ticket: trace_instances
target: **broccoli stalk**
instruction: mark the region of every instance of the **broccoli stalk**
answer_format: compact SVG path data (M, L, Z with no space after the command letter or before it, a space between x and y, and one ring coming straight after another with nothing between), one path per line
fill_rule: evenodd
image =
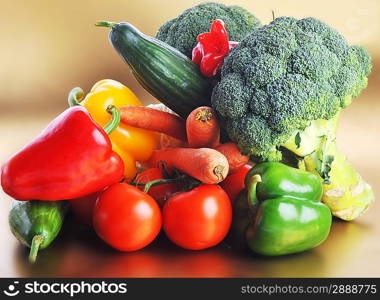
M329 26L314 18L297 19L288 17L281 17L261 27L245 38L230 52L223 62L220 81L213 90L211 102L221 119L220 124L226 131L230 139L238 144L242 152L250 155L255 161L281 161L301 167L320 176L325 190L322 200L328 205L334 215L345 220L351 220L363 213L373 200L374 196L371 188L338 151L336 145L336 131L340 112L349 105L367 85L367 78L371 70L370 57L364 48L357 46L350 46L341 35Z
M347 160L345 156L338 150L336 143L336 132L340 113L337 113L331 120L317 120L312 122L305 130L295 132L291 138L281 146L290 151L298 157L299 161L298 166L319 176L323 184L324 193L322 201L330 207L332 214L344 220L353 220L362 214L374 200L374 194L370 185L366 183L360 175Z

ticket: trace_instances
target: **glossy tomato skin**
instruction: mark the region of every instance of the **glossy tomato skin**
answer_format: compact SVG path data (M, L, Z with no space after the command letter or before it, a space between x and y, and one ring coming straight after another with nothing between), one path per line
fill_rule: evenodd
M199 250L208 248L216 245L223 240L229 230L231 223L232 213L231 204L228 196L220 186L206 184L195 188L190 191L177 194L171 197L165 204L163 210L163 225L165 233L172 242L183 248L193 250Z
M123 251L133 251L141 249L151 243L157 237L162 225L162 218L160 208L154 199L150 196L137 188L126 183L118 183L111 186L102 193L97 200L94 208L93 223L96 232L104 241L116 249Z
M228 195L233 204L237 198L239 194L245 187L244 183L245 177L248 172L252 167L252 165L246 164L235 172L227 177L225 180L220 183L220 185L225 191Z
M148 194L152 196L157 202L161 207L163 206L165 201L173 194L180 190L180 185L173 183L168 184L161 184L150 188ZM134 181L141 183L146 183L155 180L164 179L164 176L162 170L158 168L148 168L137 175ZM142 190L144 189L144 186L137 186Z

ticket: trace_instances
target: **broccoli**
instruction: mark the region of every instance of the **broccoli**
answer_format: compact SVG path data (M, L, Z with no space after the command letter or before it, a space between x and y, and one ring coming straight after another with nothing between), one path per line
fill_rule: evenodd
M328 205L335 216L347 220L352 220L364 212L374 198L373 190L359 175L336 148L336 131L340 112L367 86L367 77L371 70L371 60L366 50L358 46L349 46L345 40L339 33L322 22L313 18L297 19L289 17L280 17L249 35L230 52L223 62L221 73L221 81L215 86L212 96L212 105L222 120L221 124L227 132L230 139L237 142L242 152L250 155L258 161L287 161L297 162L297 166L319 175L324 186L324 194L322 200Z
M156 38L165 42L177 49L191 59L193 49L197 43L197 36L202 33L210 31L211 22L217 19L221 19L225 22L230 41L240 41L246 36L252 32L260 26L260 21L248 11L238 6L227 6L223 4L210 2L208 3L203 3L186 10L179 16L167 22L159 28Z

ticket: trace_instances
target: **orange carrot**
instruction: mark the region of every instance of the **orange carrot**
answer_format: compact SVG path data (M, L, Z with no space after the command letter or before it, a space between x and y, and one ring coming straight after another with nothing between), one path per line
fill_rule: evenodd
M157 133L158 136L156 149L173 148L183 147L187 147L187 142L185 141L174 138L166 134L161 133Z
M223 154L227 159L229 164L229 173L232 173L244 165L249 161L249 156L243 155L236 144L232 142L228 142L228 143L221 144L214 148L216 150Z
M220 130L218 122L215 111L211 107L203 106L204 107L199 107L192 111L187 118L186 123L186 128L187 136L189 147L194 148L199 148L203 147L212 148L216 147L219 143L220 135Z
M226 157L217 150L206 148L200 148L196 149L192 148L169 148L167 149L155 150L147 163L149 167L157 167L160 162L161 161L165 162L169 168L173 167L184 173L185 173L207 184L215 184L224 180L228 173L229 166Z
M187 140L186 135L185 120L178 116L170 113L143 106L124 106L119 108L121 116L121 122L127 125L139 128L160 132L168 135L177 139L185 141Z

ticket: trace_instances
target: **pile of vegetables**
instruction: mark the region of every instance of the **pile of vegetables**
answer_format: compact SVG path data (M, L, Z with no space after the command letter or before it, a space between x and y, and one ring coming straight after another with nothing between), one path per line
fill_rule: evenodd
M109 40L144 88L163 103L146 107L124 84L108 79L97 82L86 96L79 86L71 90L68 99L70 107L49 124L43 132L6 161L1 170L1 184L4 191L15 199L9 217L12 233L30 249L30 261L34 263L39 249L46 248L60 232L67 211L71 211L77 220L92 228L104 242L121 251L134 251L151 244L162 229L173 243L185 249L200 250L217 245L230 233L229 242L237 241L258 254L271 256L291 254L311 249L323 242L329 234L333 216L346 220L353 220L363 213L375 199L372 189L337 150L335 134L339 115L366 86L371 67L370 57L363 47L349 45L338 32L315 18L296 19L289 17L276 18L269 25L263 25L250 13L243 8L213 3L203 3L187 10L161 27L156 38L145 35L129 23L97 22L97 26L110 28Z

